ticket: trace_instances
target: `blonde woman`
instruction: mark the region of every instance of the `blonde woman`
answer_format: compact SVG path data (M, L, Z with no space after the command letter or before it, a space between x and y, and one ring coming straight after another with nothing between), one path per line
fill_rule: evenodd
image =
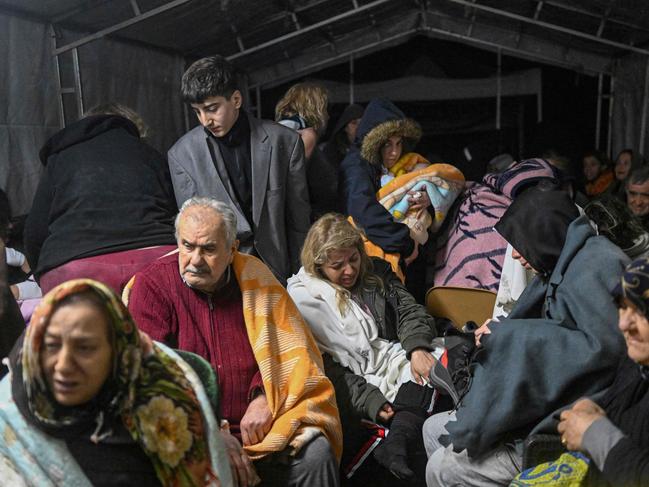
M324 357L327 374L334 384L341 417L346 415L363 418L390 426L390 435L375 452L375 458L398 478L412 479L415 475L407 461L422 446L421 429L433 396L433 389L427 385L431 371L443 351L441 339L436 339L435 321L405 288L386 262L366 256L361 233L341 215L330 213L320 218L308 232L301 255L302 267L298 273L289 279L287 289L311 329Z
M311 83L298 83L291 87L277 104L275 110L275 121L297 131L300 135L304 144L305 152L305 159L309 160L316 145L318 137L324 133L328 120L328 114L327 110L328 98L327 92L322 86Z

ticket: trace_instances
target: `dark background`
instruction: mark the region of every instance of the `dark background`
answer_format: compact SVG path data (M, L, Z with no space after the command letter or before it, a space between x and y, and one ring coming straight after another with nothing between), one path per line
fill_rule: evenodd
M448 101L396 103L404 112L422 125L425 134L415 150L423 155L436 158L456 165L465 172L467 179L477 179L483 174L487 162L496 155L508 151L516 160L539 156L549 148L570 157L575 175L580 176L581 155L594 146L597 102L597 78L572 71L508 56L502 52L502 75L532 68L541 68L543 84L542 109L542 122L537 124L537 105L535 96L502 97L501 131L495 129L496 98ZM355 59L354 83L360 83L393 79L411 75L420 75L442 78L483 78L497 75L497 54L462 44L417 36L403 44ZM349 81L349 63L345 62L309 75L308 80ZM293 82L263 91L262 97L263 118L273 118L275 104ZM329 104L330 129L344 108L345 104ZM469 163L463 158L462 149L467 145L474 159ZM604 132L608 126L604 116L601 123Z

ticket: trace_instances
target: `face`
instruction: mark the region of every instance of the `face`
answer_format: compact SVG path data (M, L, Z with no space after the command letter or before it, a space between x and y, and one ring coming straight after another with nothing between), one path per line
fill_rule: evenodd
M619 327L623 334L627 345L627 352L630 358L636 362L643 365L649 365L649 320L628 299L624 298L619 309Z
M631 168L632 160L631 156L628 152L624 152L619 155L615 165L615 176L617 180L621 181L625 180L628 176Z
M382 162L385 168L390 169L398 160L401 156L402 152L402 136L391 136L384 144L381 149Z
M200 123L216 137L222 137L226 135L235 123L239 115L239 111L242 105L242 97L239 91L235 90L229 98L221 96L210 97L201 103L192 103L191 106Z
M537 272L529 263L516 249L512 249L512 258L516 260L526 269L535 272Z
M585 177L588 182L594 181L601 174L602 168L600 163L595 157L589 156L583 159L583 172Z
M182 215L178 225L179 271L185 282L193 288L208 293L213 292L218 286L225 271L233 258L233 253L237 246L236 240L230 248L226 244L226 232L221 218L213 209L201 207L190 207Z
M330 252L327 261L322 267L322 271L327 279L331 282L340 286L346 289L352 289L355 285L359 275L361 263L361 257L357 248L348 248Z
M355 139L359 123L360 123L360 118L359 118L351 120L347 123L344 129L348 139L349 143L352 143Z
M641 217L649 214L649 180L641 184L629 184L627 187L627 204L632 213L636 216Z
M56 401L65 406L76 406L86 403L96 396L111 373L112 365L112 349L108 335L109 324L103 313L93 305L88 303L76 303L60 307L52 315L44 336L41 364L48 385Z

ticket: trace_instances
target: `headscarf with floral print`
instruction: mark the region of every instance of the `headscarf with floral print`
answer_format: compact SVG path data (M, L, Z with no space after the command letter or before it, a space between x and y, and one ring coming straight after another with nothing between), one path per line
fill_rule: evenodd
M87 279L78 279L59 285L46 295L34 313L23 343L21 364L23 382L31 415L44 430L50 432L73 428L79 423L87 420L90 413L98 426L90 439L97 444L112 433L101 431L105 415L118 414L132 437L148 456L162 485L187 486L204 485L216 478L210 467L210 458L201 410L193 388L173 359L159 350L146 335L139 333L128 311L114 293L101 283ZM100 392L102 401L95 407L61 407L50 392L41 366L40 357L45 331L58 304L68 296L91 291L99 297L110 320L113 350L113 372Z

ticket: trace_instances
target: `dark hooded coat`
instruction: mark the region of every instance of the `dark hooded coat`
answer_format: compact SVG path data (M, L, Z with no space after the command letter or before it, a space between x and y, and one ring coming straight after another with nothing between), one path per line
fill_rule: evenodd
M354 104L347 106L335 126L329 140L319 145L312 155L307 167L307 178L312 211L312 221L329 212L345 213L345 207L339 188L339 172L340 164L344 158L350 146L344 129L351 120L363 117L363 108L359 105Z
M359 125L355 143L345 157L340 168L340 179L346 214L352 216L356 225L365 232L367 238L387 253L397 253L404 257L410 256L414 249L414 241L410 238L408 226L394 220L389 212L377 200L376 193L380 187L381 166L380 149L384 142L392 135L400 135L407 141L416 141L421 135L421 129L411 120L406 118L403 112L387 99L374 99L368 105Z
M158 245L171 245L175 243L173 221L177 209L166 160L155 150L141 140L136 126L126 118L112 115L97 115L83 118L54 135L41 150L40 155L44 168L25 227L24 238L26 253L30 265L37 277L50 270L75 259Z
M600 393L611 385L619 361L625 354L625 342L617 329L617 309L612 293L628 260L622 251L605 237L597 236L585 215L569 221L577 212L564 192L530 189L518 197L496 227L528 261L542 271L526 288L510 315L499 322L490 323L491 334L482 336L483 347L476 357L472 383L457 412L457 420L447 426L455 451L466 449L471 457L483 454L503 440L524 439L530 432L556 432L556 424L551 415L582 397ZM554 234L566 236L557 254L557 247L561 242Z

